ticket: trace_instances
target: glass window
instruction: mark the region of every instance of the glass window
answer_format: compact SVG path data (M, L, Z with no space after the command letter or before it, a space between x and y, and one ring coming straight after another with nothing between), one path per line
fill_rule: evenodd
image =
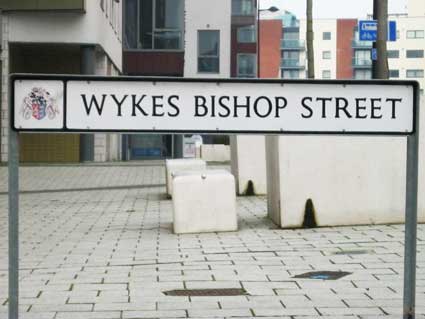
M322 58L325 59L331 59L331 51L323 51L322 54Z
M256 41L256 29L254 25L250 25L252 26L246 26L238 28L237 33L237 41L240 43L255 43Z
M408 30L406 34L407 38L410 39L424 38L424 30Z
M331 32L323 32L323 40L331 40Z
M354 65L359 66L371 65L372 64L371 55L371 51L369 50L357 50L355 51L354 60Z
M424 50L407 50L406 53L406 58L423 58L424 56Z
M256 58L256 54L238 54L237 57L237 73L238 77L255 77L256 75L256 65L257 63Z
M285 50L283 51L282 52L282 58L285 59L299 59L300 55L300 52L298 51L291 51Z
M390 58L399 58L399 50L388 50L387 53L387 57Z
M283 31L283 39L286 40L298 40L300 36L299 31L285 31L285 28Z
M372 73L371 70L355 70L354 73L354 79L364 80L373 78L372 77Z
M183 19L184 13L183 8L184 0L127 0L125 4L125 44L126 48L135 49L143 49L150 50L154 49L165 50L179 50L182 46L182 39Z
M389 70L389 77L392 78L399 78L399 70Z
M138 48L138 32L137 28L138 20L138 0L127 0L125 3L125 13L126 21L125 25L124 44L126 48Z
M331 71L329 70L323 70L322 73L322 78L325 79L330 79L331 77Z
M418 69L414 69L416 70L410 69L412 70L406 70L406 77L409 78L423 78L424 76L424 70Z
M300 77L300 71L296 70L282 70L281 73L281 77L285 79L299 79Z
M232 15L246 16L247 15L254 15L255 13L255 8L253 0L232 0Z
M198 72L203 73L219 73L219 42L220 36L219 31L215 30L198 30Z

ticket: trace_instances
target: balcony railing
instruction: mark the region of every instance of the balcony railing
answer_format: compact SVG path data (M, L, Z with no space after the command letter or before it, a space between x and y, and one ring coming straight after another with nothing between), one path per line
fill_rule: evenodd
M304 50L305 48L305 41L303 40L282 40L281 43L281 48L286 49L291 49Z
M371 59L359 58L353 58L352 62L352 66L358 68L370 68L372 65L372 61Z
M299 59L282 59L281 64L281 68L294 69L301 69L305 67L305 65L304 61L300 61Z
M362 41L356 40L352 40L352 47L355 48L372 48L372 42L368 41Z

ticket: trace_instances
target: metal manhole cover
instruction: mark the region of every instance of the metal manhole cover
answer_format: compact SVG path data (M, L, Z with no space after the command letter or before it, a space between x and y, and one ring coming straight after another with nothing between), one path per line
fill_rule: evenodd
M169 296L231 296L248 295L248 293L243 289L239 289L230 288L226 289L194 289L174 290L162 292L166 295Z
M348 275L353 274L349 272L337 271L317 271L315 272L309 272L294 276L293 278L317 279L326 280L336 280Z

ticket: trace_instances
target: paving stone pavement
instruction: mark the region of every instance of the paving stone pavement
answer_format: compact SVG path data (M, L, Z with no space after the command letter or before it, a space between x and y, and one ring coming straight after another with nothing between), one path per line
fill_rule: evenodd
M171 201L166 199L164 169L158 162L147 165L58 166L22 167L21 172L21 188L25 191L21 197L20 230L21 234L20 295L21 318L54 319L206 318L326 318L401 318L402 306L403 243L404 239L404 225L343 227L290 230L277 229L266 217L266 197L238 197L239 232L184 235L173 235ZM7 318L7 168L0 166L0 318ZM417 318L425 318L425 225L418 225ZM164 295L164 291L176 289L205 289L244 288L248 294L240 296L177 297ZM352 274L337 280L301 279L292 277L313 270L344 271Z

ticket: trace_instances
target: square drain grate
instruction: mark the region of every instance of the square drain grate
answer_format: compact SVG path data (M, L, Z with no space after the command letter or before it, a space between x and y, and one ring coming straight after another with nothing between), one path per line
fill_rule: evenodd
M244 289L226 288L224 289L194 289L174 290L162 292L166 295L169 296L233 296L248 295L248 294Z
M336 280L348 275L353 274L349 272L337 271L317 271L315 272L309 272L294 276L293 278L315 279L326 280Z

